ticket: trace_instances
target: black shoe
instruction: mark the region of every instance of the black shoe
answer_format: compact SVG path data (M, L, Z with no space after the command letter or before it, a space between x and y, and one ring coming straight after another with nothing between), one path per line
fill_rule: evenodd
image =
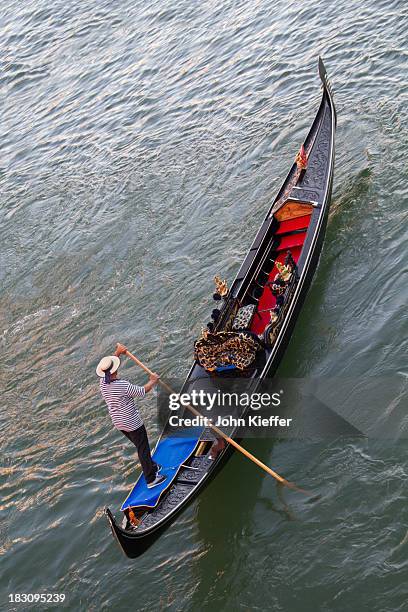
M154 480L152 482L148 483L147 484L147 488L150 489L160 484L166 480L167 478L166 476L157 474Z
M159 464L156 464L156 476L161 472L162 468L163 467Z

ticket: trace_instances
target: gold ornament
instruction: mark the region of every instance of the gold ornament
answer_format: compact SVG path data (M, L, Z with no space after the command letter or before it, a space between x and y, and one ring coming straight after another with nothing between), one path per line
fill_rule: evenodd
M279 262L276 262L276 266L282 279L286 282L288 282L291 277L292 271L291 267L287 265L285 265Z
M270 320L272 324L276 323L278 319L278 315L272 309L270 312Z
M205 328L204 329L202 326L200 335L197 341L198 342L206 339L209 332L209 330Z
M219 293L222 297L226 297L229 291L227 283L224 279L224 282L217 274L214 278L214 280L216 287L216 292Z

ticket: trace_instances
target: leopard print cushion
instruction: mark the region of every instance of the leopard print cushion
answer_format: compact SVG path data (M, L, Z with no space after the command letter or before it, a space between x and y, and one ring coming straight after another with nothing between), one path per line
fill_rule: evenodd
M249 367L256 357L256 353L260 347L259 343L253 338L244 333L228 332L220 332L212 333L208 332L195 343L195 357L201 366L208 371L214 371L218 366L233 365L239 369L243 370Z

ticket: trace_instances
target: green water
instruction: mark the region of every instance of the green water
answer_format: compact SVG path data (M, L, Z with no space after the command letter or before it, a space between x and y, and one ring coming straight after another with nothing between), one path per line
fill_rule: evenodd
M0 419L0 577L2 610L34 607L9 603L9 593L65 593L64 610L166 610L403 611L407 601L407 419L406 415L407 283L407 117L406 6L404 2L237 2L95 2L4 1L0 14L1 36L0 291L2 409ZM322 53L334 87L338 116L335 179L332 206L320 265L279 372L285 377L347 378L347 414L369 414L373 397L364 393L368 378L384 381L387 393L382 423L394 419L393 435L358 439L249 441L247 448L288 478L321 495L310 501L291 492L279 493L274 483L241 457L235 455L204 493L141 559L129 562L120 552L107 529L103 507L117 509L135 478L135 456L127 440L113 429L97 390L94 369L100 357L121 340L164 376L183 377L189 368L194 340L209 317L214 273L232 279L315 114L320 99L317 55ZM154 396L139 405L152 440L158 437ZM129 365L125 373L136 382L144 377Z

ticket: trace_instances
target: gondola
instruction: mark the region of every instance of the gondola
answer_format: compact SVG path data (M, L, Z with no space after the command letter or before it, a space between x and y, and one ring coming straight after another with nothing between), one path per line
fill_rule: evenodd
M189 392L195 388L218 389L221 379L237 377L249 392L255 390L262 381L273 376L282 358L318 262L326 227L332 188L334 160L334 139L336 124L336 112L331 88L322 59L318 60L323 92L319 109L300 151L266 216L229 290L217 294L218 301L209 330L209 337L242 338L253 347L256 354L251 362L240 366L207 363L196 349L194 362L181 390ZM108 507L105 511L112 533L123 551L130 558L138 557L148 548L210 481L232 453L233 447L228 444L221 446L215 456L212 450L218 443L213 431L208 427L195 428L185 436L176 436L167 422L154 451L154 458L163 466L167 479L163 486L147 491L142 474L122 505L122 525L118 524ZM225 432L232 438L237 436L236 428L232 427ZM238 333L233 329L238 320Z

